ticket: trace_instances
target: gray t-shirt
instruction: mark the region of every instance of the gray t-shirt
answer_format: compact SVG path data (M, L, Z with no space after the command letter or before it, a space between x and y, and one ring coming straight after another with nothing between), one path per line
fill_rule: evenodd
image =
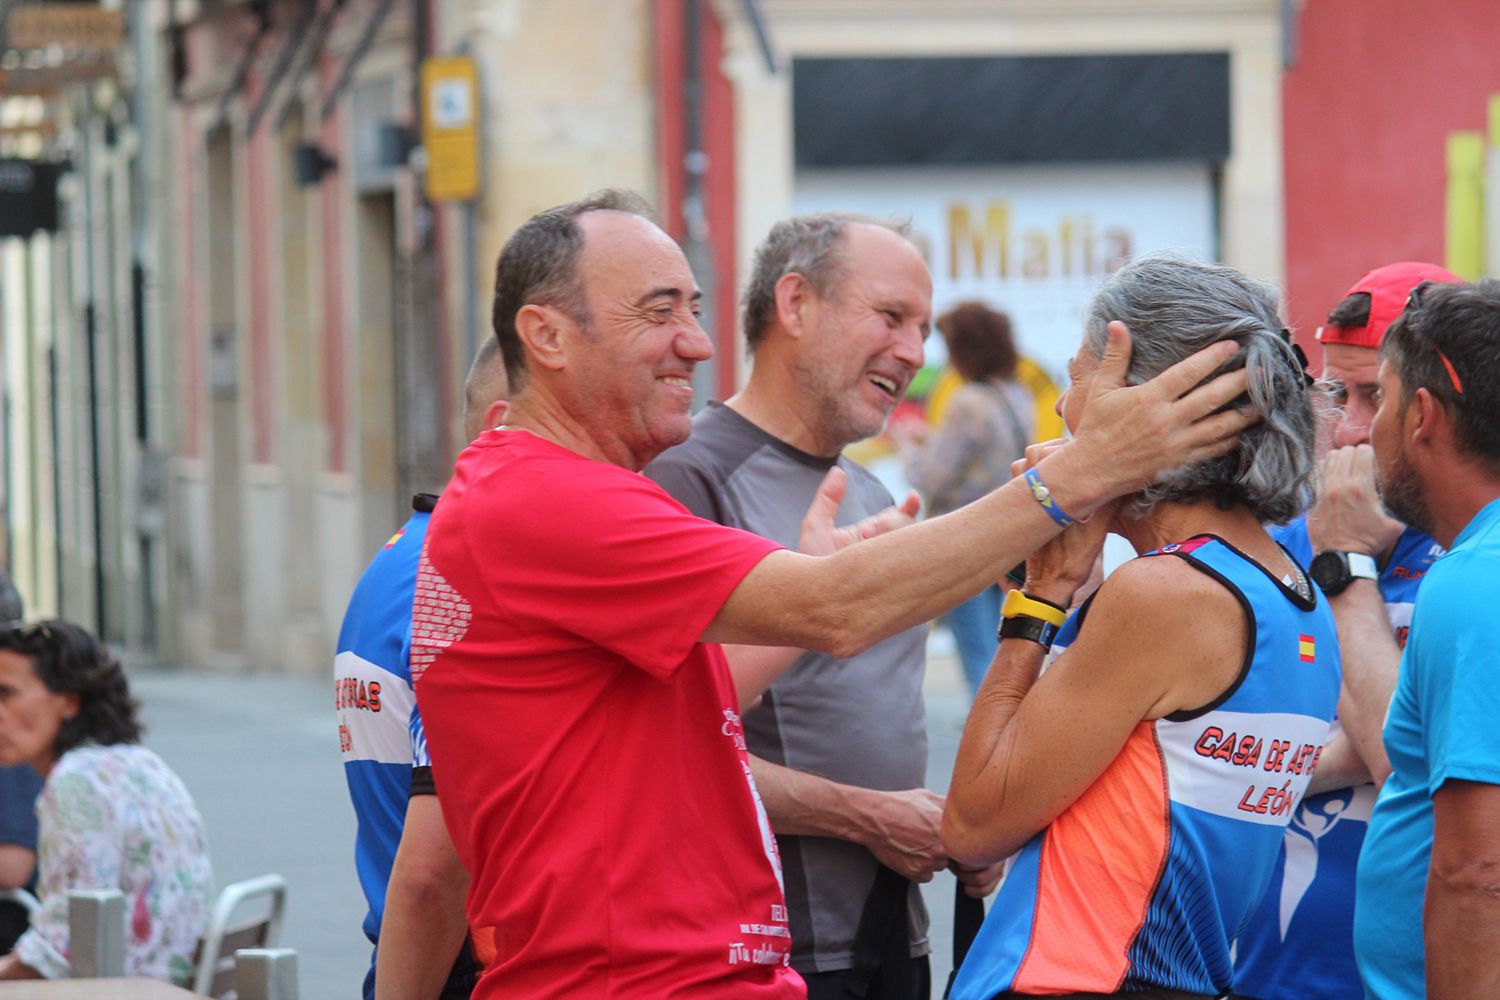
M750 751L766 760L846 784L882 790L921 788L925 780L927 747L922 689L926 627L916 627L888 639L843 662L823 653L806 653L776 682L744 721ZM835 460L809 455L770 435L728 407L714 403L695 417L690 440L663 453L644 472L694 513L723 524L749 530L795 549L802 521L818 487ZM800 972L834 971L854 966L853 943L863 907L878 865L870 851L852 843L825 837L778 836L793 940L792 965ZM835 521L840 525L853 523L892 504L890 493L865 469L841 456L837 462L848 474L849 486ZM927 914L916 885L908 893L913 956L928 954Z

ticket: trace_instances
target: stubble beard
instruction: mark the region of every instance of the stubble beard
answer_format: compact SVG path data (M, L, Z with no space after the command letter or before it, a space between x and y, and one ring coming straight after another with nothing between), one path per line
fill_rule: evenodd
M798 390L811 405L810 410L816 421L816 433L822 446L821 450L833 455L852 444L875 436L882 432L889 417L890 409L877 415L866 413L857 395L862 389L861 385L836 385L829 369L821 368L814 362L798 366L797 376ZM861 368L860 381L865 379Z
M1394 518L1429 535L1432 535L1432 518L1419 475L1402 448L1392 464L1388 474L1381 470L1377 470L1376 481L1376 491L1383 504Z
M857 405L846 398L842 399L834 396L826 396L821 399L823 433L828 444L840 450L852 444L880 434L888 421L889 413L882 414L877 419L872 415L862 415Z

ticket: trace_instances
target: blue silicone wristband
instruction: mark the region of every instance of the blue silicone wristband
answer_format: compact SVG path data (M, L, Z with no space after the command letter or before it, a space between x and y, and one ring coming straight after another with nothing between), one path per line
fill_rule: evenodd
M1023 475L1034 498L1053 521L1060 526L1064 528L1071 526L1074 522L1073 518L1063 511L1041 478L1037 470L1033 468L1027 470Z

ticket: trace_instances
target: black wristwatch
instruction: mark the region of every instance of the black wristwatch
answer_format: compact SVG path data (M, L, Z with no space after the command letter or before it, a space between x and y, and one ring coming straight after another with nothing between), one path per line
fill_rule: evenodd
M1339 595L1356 579L1378 580L1378 567L1374 558L1366 553L1330 550L1317 553L1310 566L1310 576L1329 597Z
M1003 620L998 630L998 639L1021 638L1040 644L1044 649L1050 649L1060 627L1044 620L1027 616L1017 616Z
M1038 643L1045 649L1050 649L1056 635L1066 618L1066 611L1060 606L1048 600L1031 596L1018 589L1008 591L1002 607L1002 618L998 631L997 639L1022 638Z

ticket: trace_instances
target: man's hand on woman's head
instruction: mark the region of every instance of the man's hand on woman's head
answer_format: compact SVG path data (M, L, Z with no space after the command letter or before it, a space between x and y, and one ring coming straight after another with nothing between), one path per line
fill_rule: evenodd
M1164 470L1220 455L1237 446L1239 433L1259 420L1256 415L1227 407L1246 391L1246 374L1242 368L1205 381L1234 356L1239 347L1232 340L1212 344L1139 386L1126 385L1131 348L1129 332L1122 322L1108 324L1108 347L1086 385L1075 387L1086 396L1072 441L1049 456L1042 475L1065 510L1075 517L1089 514L1107 500L1140 490Z

